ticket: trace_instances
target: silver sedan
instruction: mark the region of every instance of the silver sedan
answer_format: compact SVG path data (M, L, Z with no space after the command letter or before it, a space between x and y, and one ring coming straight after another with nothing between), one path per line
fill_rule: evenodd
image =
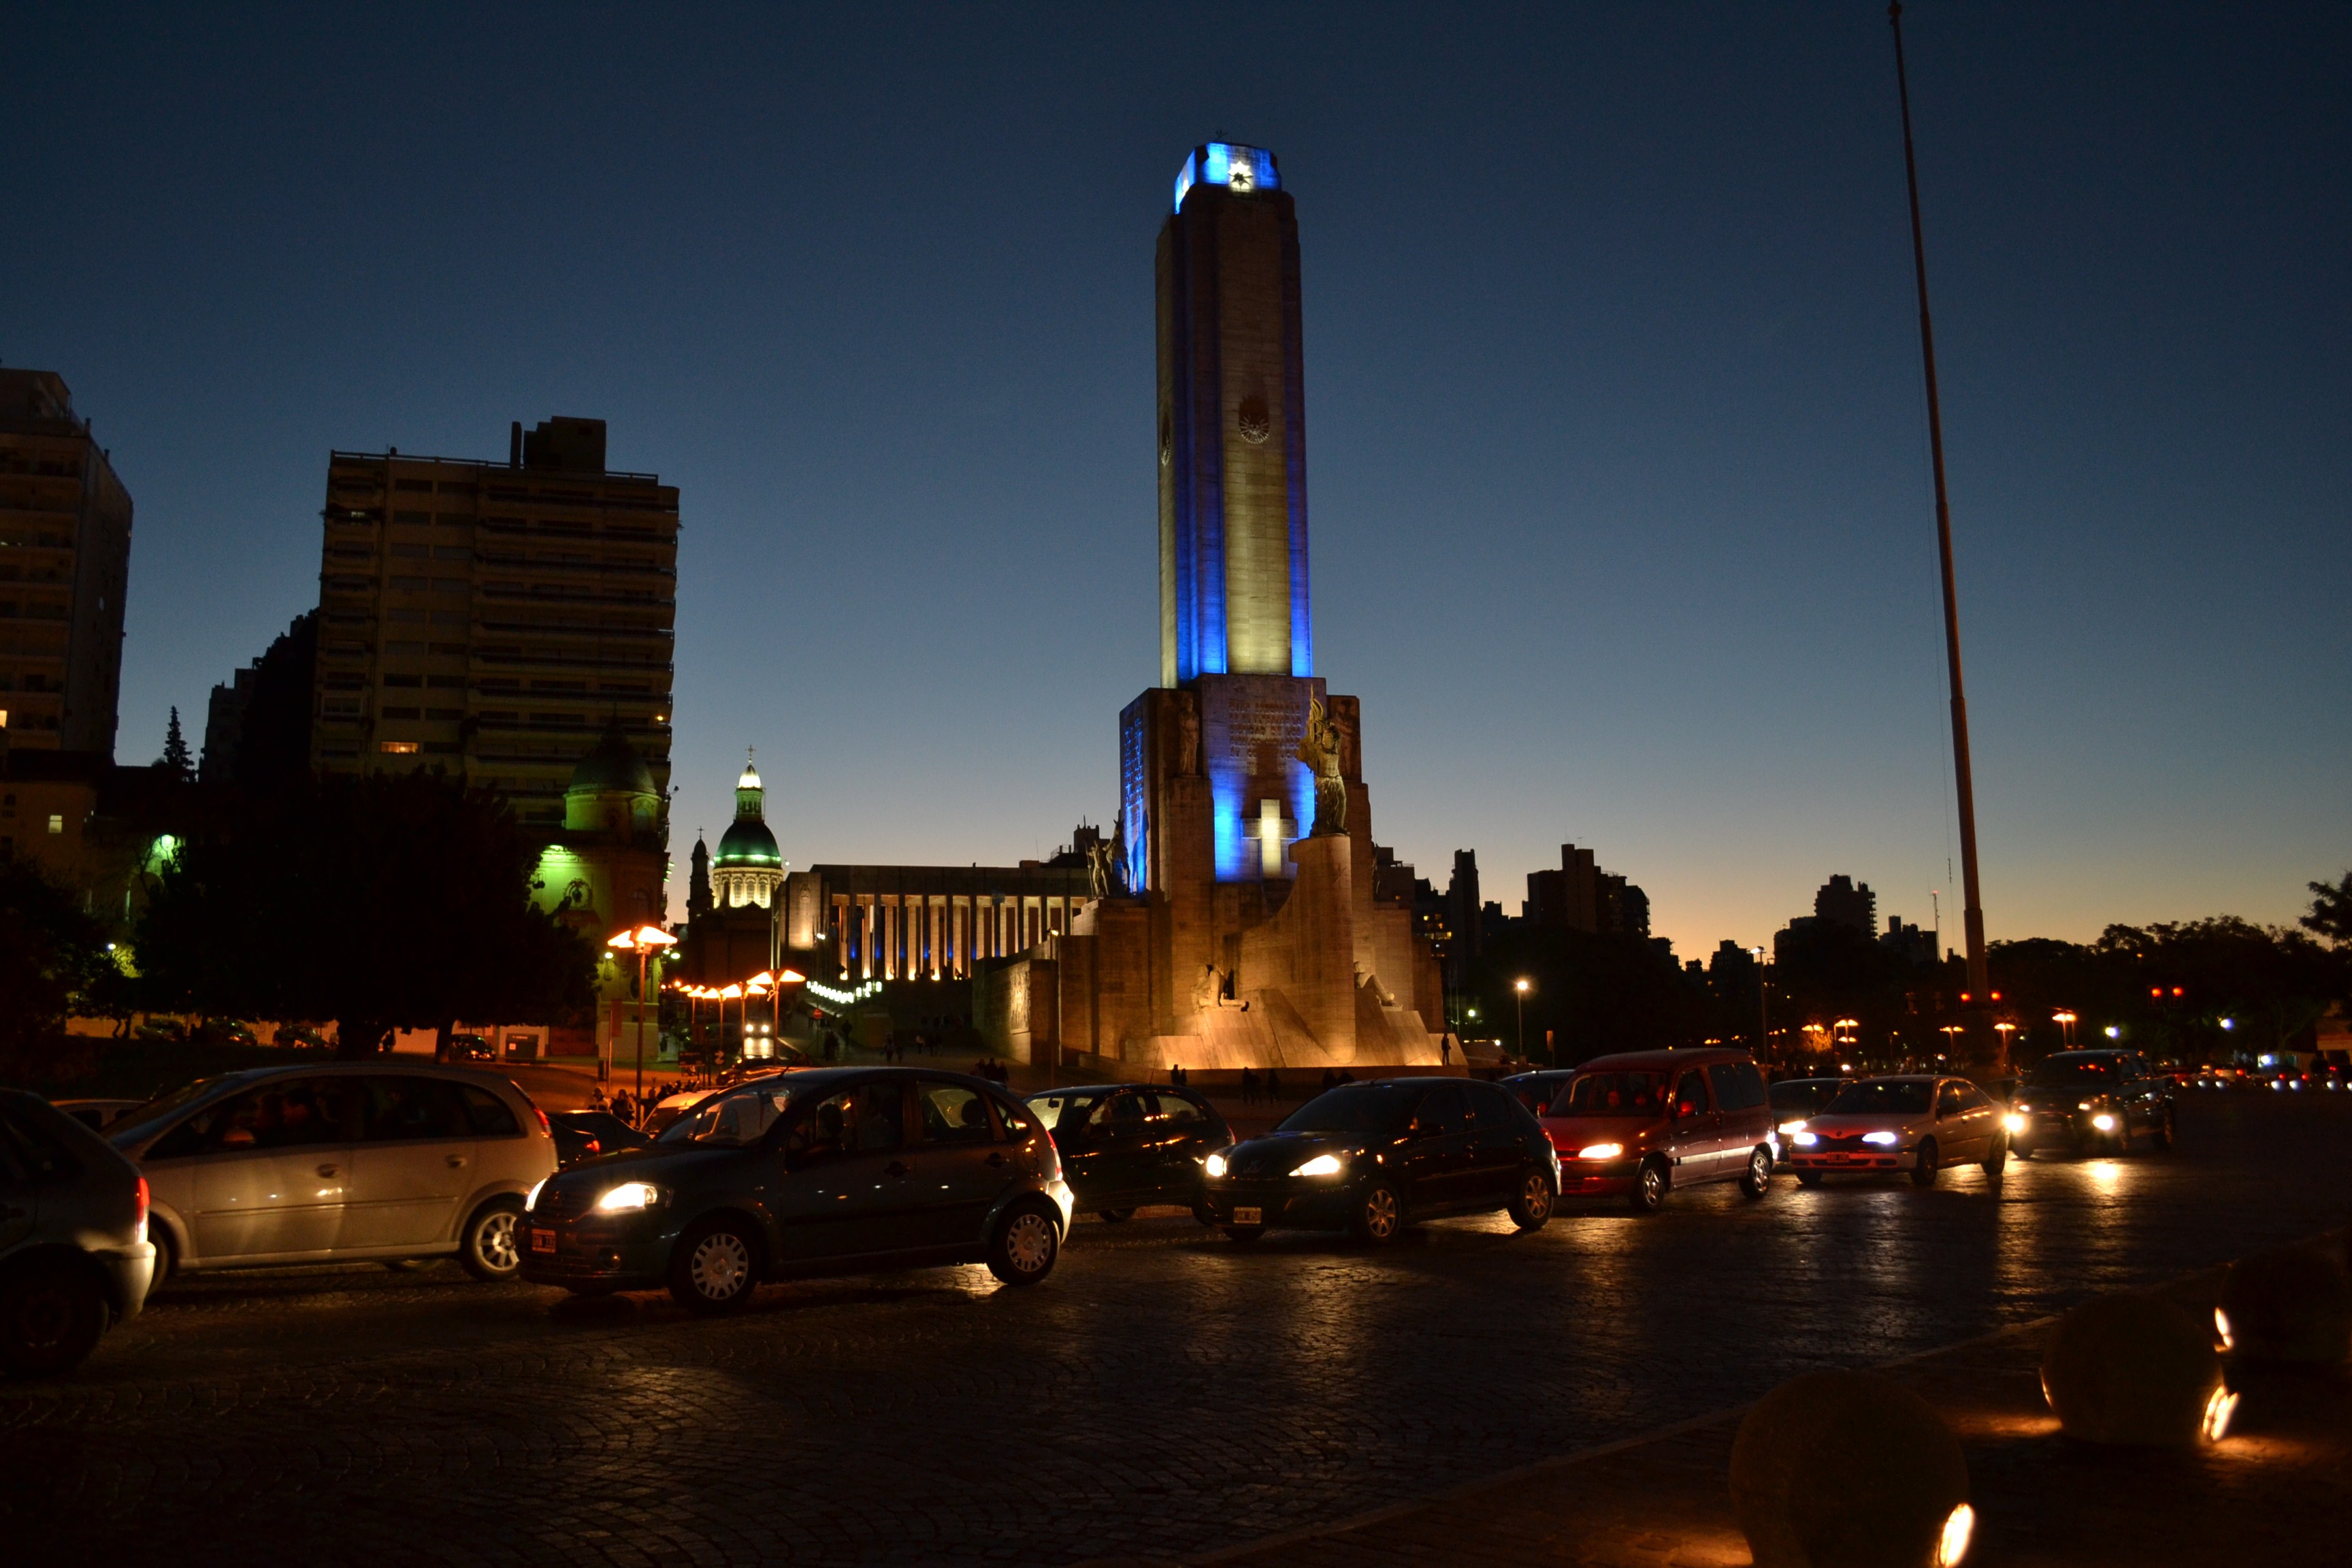
M1822 1110L1787 1136L1790 1164L1801 1184L1811 1187L1832 1173L1881 1173L1906 1170L1916 1185L1932 1186L1942 1167L1978 1163L1990 1174L1999 1174L2008 1157L2008 1136L1998 1104L1966 1079L1924 1075L1872 1078L1849 1084Z

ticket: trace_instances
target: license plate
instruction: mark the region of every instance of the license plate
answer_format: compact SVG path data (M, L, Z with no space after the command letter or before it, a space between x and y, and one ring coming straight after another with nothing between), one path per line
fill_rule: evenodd
M1261 1207L1252 1206L1236 1206L1234 1211L1234 1223L1237 1225L1257 1225L1263 1223L1263 1212Z
M557 1249L556 1233L552 1230L534 1228L531 1232L531 1248L534 1253L554 1253Z

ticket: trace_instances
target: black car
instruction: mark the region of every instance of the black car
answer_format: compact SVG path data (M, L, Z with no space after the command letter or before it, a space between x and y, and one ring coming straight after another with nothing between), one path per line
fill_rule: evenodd
M551 1111L549 1116L551 1131L555 1141L560 1166L568 1167L588 1158L650 1145L654 1142L652 1135L637 1130L609 1110Z
M1556 1068L1526 1072L1499 1079L1496 1086L1511 1095L1538 1118L1544 1116L1552 1103L1576 1075L1575 1068Z
M2129 1151L2135 1134L2147 1131L2158 1148L2171 1148L2175 1135L2175 1107L2171 1079L2156 1072L2141 1053L2126 1050L2079 1050L2056 1053L2038 1062L2016 1087L2006 1120L2011 1152L2030 1160L2037 1150L2061 1145L2080 1155L2105 1146L2119 1152Z
M1235 1240L1254 1239L1269 1226L1349 1230L1372 1244L1389 1243L1412 1221L1445 1215L1506 1210L1521 1229L1539 1228L1549 1218L1559 1190L1559 1163L1547 1133L1524 1106L1495 1083L1418 1077L1345 1085L1328 1090L1292 1112L1268 1134L1237 1143L1205 1161L1202 1213Z
M1125 1222L1140 1205L1176 1205L1197 1209L1201 1194L1202 1163L1208 1154L1233 1142L1230 1127L1204 1098L1187 1089L1147 1084L1110 1084L1050 1090L1031 1095L1026 1102L1052 1134L1077 1208L1097 1212L1106 1222Z
M524 1221L523 1277L585 1295L664 1287L690 1310L719 1313L744 1304L760 1280L983 1261L1006 1284L1034 1284L1052 1270L1073 1209L1053 1140L1036 1116L996 1086L961 1074L902 1068L842 1068L799 1072L747 1082L703 1100L646 1148L595 1158L551 1176L531 1193Z

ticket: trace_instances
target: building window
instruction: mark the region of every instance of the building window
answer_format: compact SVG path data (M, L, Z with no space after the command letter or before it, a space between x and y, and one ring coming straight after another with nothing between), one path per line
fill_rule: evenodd
M47 820L47 831L51 836L62 835L64 831L64 818L62 814L51 813Z
M380 742L380 752L391 754L414 754L419 751L418 742L412 741L384 741Z

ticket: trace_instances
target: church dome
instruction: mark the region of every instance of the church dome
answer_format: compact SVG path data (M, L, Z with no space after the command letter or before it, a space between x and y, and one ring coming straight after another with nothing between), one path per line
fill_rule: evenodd
M711 862L714 868L736 866L777 867L782 865L779 847L772 833L761 820L738 818L728 829L721 838Z
M765 868L781 868L782 861L778 844L763 820L763 785L753 762L749 757L736 785L737 816L721 838L711 864L716 868L737 867Z
M565 794L659 795L651 768L631 745L617 719L609 723L594 746L583 756L575 767Z

